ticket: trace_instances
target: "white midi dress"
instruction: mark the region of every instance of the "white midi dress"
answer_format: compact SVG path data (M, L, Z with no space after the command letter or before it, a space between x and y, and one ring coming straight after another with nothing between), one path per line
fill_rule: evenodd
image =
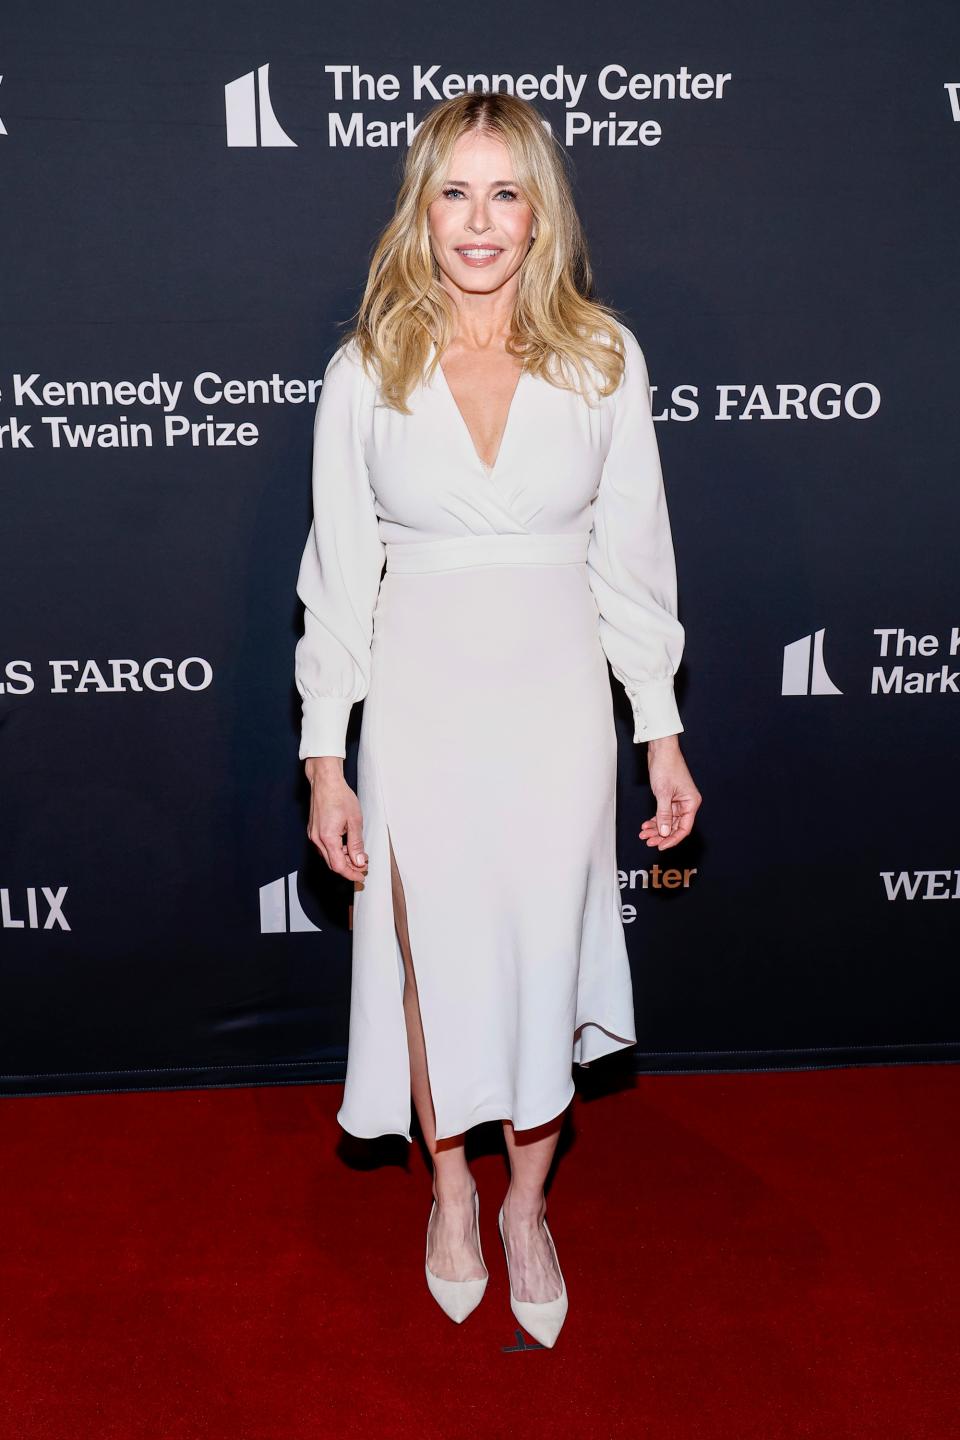
M294 676L304 706L299 756L344 756L350 707L364 700L356 773L369 871L355 886L347 1073L338 1123L353 1136L411 1135L410 1071L403 1003L405 970L392 907L390 844L402 883L438 1138L456 1136L483 1120L510 1119L517 1130L537 1126L559 1115L574 1095L573 1066L636 1043L632 981L622 922L615 842L617 747L608 662L632 702L635 742L683 732L672 685L685 640L677 615L676 570L644 357L633 332L621 325L626 355L624 380L607 398L566 390L526 371L519 378L494 466L482 462L441 368L417 385L405 416L382 402L352 340L336 352L326 369L314 425L313 515L296 586L305 611Z

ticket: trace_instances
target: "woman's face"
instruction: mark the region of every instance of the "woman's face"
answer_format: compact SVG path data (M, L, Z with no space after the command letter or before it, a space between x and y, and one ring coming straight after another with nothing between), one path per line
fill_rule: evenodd
M471 131L461 136L455 146L449 172L438 196L427 210L432 249L441 273L441 282L448 290L478 294L494 293L515 275L527 253L535 229L533 213L514 178L514 168L506 145L496 137Z

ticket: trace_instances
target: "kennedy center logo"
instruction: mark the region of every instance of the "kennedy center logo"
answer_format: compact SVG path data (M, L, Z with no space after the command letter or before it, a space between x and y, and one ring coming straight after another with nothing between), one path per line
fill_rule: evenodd
M302 909L298 892L298 874L295 870L260 887L259 892L261 933L291 933L317 931L321 928L311 922Z
M832 682L827 672L823 657L823 637L825 632L823 628L784 646L781 695L836 695L844 693Z
M259 67L255 72L249 72L225 85L225 102L227 141L228 147L296 147L296 142L289 137L281 126L273 110L269 93L268 62Z

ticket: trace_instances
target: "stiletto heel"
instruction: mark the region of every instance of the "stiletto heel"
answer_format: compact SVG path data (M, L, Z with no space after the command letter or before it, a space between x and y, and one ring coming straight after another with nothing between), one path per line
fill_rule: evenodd
M448 1280L434 1275L425 1259L425 1269L427 1284L431 1293L446 1314L457 1323L461 1323L478 1305L485 1291L489 1276L483 1257L479 1223L479 1196L476 1190L474 1196L474 1210L477 1233L478 1250L485 1272L483 1277L461 1281ZM429 1251L429 1232L437 1204L434 1198L427 1227L427 1254Z
M566 1316L568 1308L568 1294L553 1239L545 1218L542 1223L550 1244L562 1287L560 1295L552 1300L544 1302L522 1301L516 1298L513 1291L509 1257L503 1230L503 1210L502 1205L498 1215L498 1225L507 1263L511 1309L523 1328L541 1344L549 1349L553 1347Z

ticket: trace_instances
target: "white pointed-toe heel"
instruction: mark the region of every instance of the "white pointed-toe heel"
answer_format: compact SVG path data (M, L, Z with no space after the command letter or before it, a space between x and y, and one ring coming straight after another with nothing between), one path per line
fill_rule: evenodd
M560 1295L552 1300L544 1302L522 1301L516 1298L513 1291L509 1257L503 1230L503 1211L502 1205L497 1219L507 1263L508 1275L510 1282L510 1301L513 1314L527 1332L542 1345L548 1348L553 1348L566 1316L568 1308L568 1294L553 1239L545 1218L542 1223L550 1244L562 1287Z
M474 1209L477 1232L478 1251L485 1270L484 1277L459 1281L448 1280L434 1275L425 1259L425 1271L428 1288L439 1305L450 1318L459 1324L466 1319L481 1301L489 1278L483 1257L479 1225L479 1195L474 1191ZM429 1229L438 1203L434 1200L427 1226L427 1254L429 1251Z

